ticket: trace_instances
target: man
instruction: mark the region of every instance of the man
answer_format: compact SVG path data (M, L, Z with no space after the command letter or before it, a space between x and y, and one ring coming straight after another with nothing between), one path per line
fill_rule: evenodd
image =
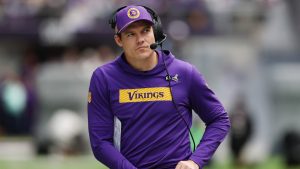
M213 154L228 132L230 125L228 116L222 105L208 87L202 75L190 64L177 59L167 50L152 50L164 40L156 40L159 29L158 20L150 8L139 6L126 6L116 12L113 18L115 23L115 42L125 51L112 62L102 66L95 70L91 78L88 101L88 118L91 147L96 158L111 169L141 169L145 168L168 169L199 169L206 165ZM204 135L196 150L192 154L189 138L189 129L192 124L192 110L194 110L207 125Z

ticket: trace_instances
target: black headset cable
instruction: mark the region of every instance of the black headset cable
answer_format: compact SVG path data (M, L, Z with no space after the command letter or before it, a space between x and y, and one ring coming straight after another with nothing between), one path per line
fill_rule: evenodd
M171 85L171 79L172 79L170 75L165 62L163 48L162 49L162 44L158 45L160 46L162 53L162 57L165 69L167 74L167 78L166 80L168 81L168 85L169 87L172 100L172 102L176 110L176 111L181 118L184 122L188 131L189 131L189 133L192 139L193 145L193 152L194 152L196 147L194 138L190 129L187 122L186 121L180 112L174 99Z

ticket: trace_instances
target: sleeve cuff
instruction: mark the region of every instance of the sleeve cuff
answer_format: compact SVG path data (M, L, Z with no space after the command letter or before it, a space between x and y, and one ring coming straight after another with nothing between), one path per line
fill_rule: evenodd
M202 169L202 164L199 163L201 162L199 162L192 157L188 159L191 160L196 163L199 167L199 169Z

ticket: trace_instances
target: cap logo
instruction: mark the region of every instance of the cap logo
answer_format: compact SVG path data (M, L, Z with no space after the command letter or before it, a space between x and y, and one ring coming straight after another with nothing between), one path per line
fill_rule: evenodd
M128 8L127 16L132 19L138 18L140 15L140 11L136 8L130 8L129 10Z

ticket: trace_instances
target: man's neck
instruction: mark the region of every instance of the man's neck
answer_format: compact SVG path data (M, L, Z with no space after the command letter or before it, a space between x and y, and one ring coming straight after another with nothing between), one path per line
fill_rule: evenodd
M158 63L158 54L156 52L152 52L154 53L149 57L145 59L141 60L128 60L127 58L127 61L131 66L137 70L142 71L149 71L153 69Z

